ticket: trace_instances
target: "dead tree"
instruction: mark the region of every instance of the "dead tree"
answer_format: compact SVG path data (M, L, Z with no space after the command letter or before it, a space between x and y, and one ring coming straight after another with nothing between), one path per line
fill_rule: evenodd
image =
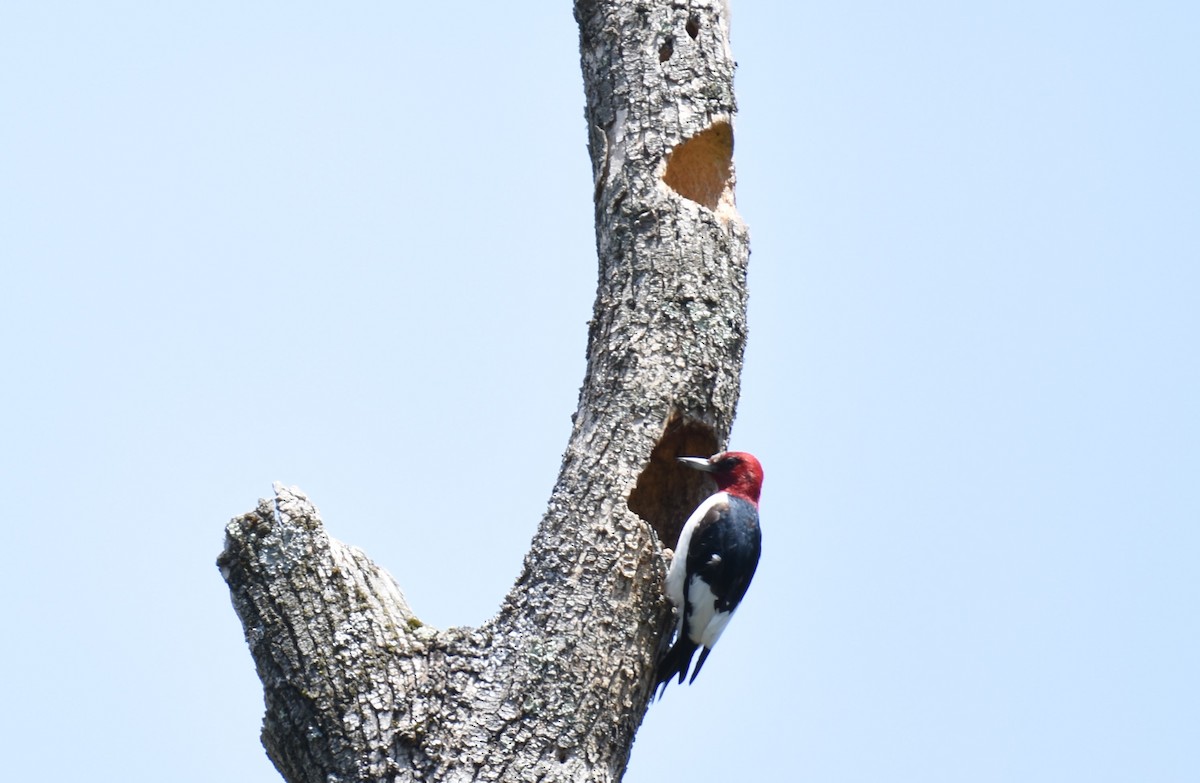
M734 417L746 330L748 235L734 207L732 62L726 6L717 0L576 0L595 196L599 281L587 347L588 366L561 472L520 574L495 616L478 628L435 629L420 625L393 578L359 550L329 538L313 506L301 492L276 485L276 496L228 524L225 550L218 558L265 690L264 747L283 776L292 783L342 781L618 781L650 696L654 668L670 626L671 609L663 597L664 547L673 546L688 511L708 490L698 477L673 463L677 454L709 455L725 444Z

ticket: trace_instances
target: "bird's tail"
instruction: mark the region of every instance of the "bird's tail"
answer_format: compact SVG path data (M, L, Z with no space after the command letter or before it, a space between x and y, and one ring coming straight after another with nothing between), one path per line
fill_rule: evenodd
M686 633L682 633L657 667L655 689L661 688L657 697L661 699L667 685L674 675L678 675L678 682L683 684L698 645L689 638Z
M696 665L688 682L689 685L694 682L702 667L710 651L710 647L705 647L701 649L700 657L697 660ZM680 681L682 682L682 677Z

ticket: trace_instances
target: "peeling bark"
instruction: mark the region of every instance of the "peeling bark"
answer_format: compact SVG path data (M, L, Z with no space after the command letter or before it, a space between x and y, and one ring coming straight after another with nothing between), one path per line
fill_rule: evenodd
M478 628L434 629L420 625L393 578L358 550L329 538L313 505L299 490L276 485L276 497L229 524L220 564L266 692L263 745L287 781L616 781L622 777L634 736L652 693L654 666L669 631L671 610L662 594L663 546L673 546L687 512L706 492L702 478L674 465L677 454L711 454L724 444L734 417L745 337L747 233L734 207L732 60L728 44L727 10L719 0L576 1L595 191L599 283L588 340L588 367L561 472L520 574L495 617Z

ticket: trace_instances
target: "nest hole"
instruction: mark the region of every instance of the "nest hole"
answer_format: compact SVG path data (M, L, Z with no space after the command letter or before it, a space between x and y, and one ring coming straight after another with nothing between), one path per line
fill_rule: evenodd
M733 136L732 126L726 121L719 121L679 144L669 154L663 180L665 184L680 195L715 211L718 207L722 198L731 187L732 176Z
M676 456L710 456L718 451L717 439L710 426L674 414L668 422L660 439L653 449L647 464L640 474L627 502L629 508L653 528L664 546L674 548L684 524L694 508L708 495L714 491L714 484L704 473L692 470L676 461Z

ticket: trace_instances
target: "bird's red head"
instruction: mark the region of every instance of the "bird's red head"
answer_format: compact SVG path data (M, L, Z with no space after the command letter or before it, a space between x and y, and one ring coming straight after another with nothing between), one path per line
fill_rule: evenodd
M717 454L707 459L692 457L679 457L679 461L693 468L712 474L719 490L744 498L756 504L758 503L763 479L763 471L760 463L754 456L746 452L729 451Z

